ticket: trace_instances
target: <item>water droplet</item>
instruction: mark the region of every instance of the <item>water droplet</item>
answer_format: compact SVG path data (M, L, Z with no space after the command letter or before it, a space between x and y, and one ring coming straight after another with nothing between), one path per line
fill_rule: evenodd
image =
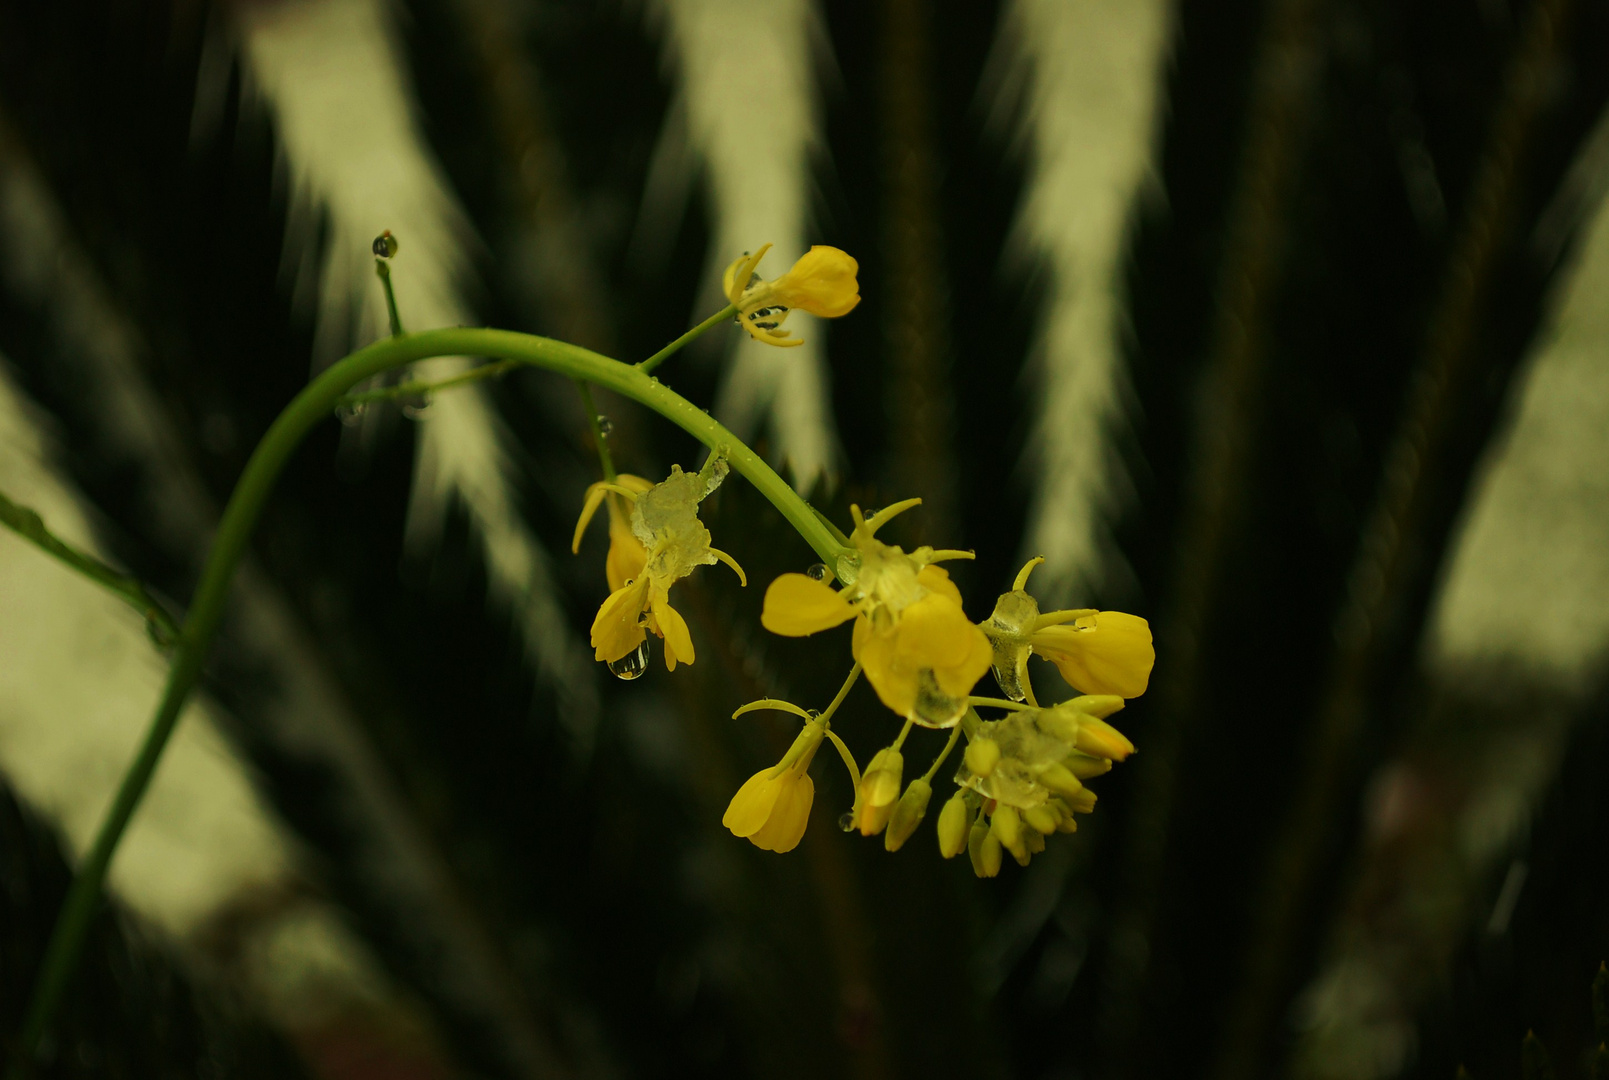
M381 258L392 258L398 250L398 243L389 230L387 230L373 240L372 249L374 256Z
M854 815L852 811L843 813L838 820L838 824L841 830L847 833L854 831Z
M627 681L635 680L643 675L647 669L649 656L649 642L645 637L636 650L619 659L608 663L609 670L620 679Z
M823 563L818 562L809 567L805 572L808 577L817 581L823 581L827 579L829 575L828 567Z
M360 422L367 408L367 402L352 402L338 405L336 411L337 417L343 425L354 426Z
M818 719L821 715L821 711L814 709L807 709L806 713L809 719L814 720Z
M433 400L429 395L419 395L414 398L405 399L401 405L401 411L403 416L411 420L418 420L423 418L431 407Z
M614 426L611 420L607 416L599 414L596 419L599 433L601 437L608 438L614 430Z
M1008 668L997 664L992 666L992 673L1001 690L1011 700L1021 702L1026 701L1026 693L1017 675L1015 666Z

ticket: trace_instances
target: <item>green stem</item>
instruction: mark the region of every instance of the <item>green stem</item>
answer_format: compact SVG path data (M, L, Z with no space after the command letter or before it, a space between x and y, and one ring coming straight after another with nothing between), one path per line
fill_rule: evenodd
M400 337L405 333L400 318L394 295L393 287L390 276L388 263L385 259L377 258L375 262L376 273L382 284L387 304L390 332L392 337Z
M171 615L151 595L141 582L119 572L92 556L63 541L50 532L37 512L13 502L0 492L0 522L74 570L125 601L145 618L157 643L166 649L179 641L179 628Z
M49 942L19 1038L19 1058L31 1060L71 978L96 910L107 869L124 831L152 777L186 699L201 675L204 659L222 619L231 579L282 468L312 426L329 416L352 387L383 372L437 356L488 356L526 363L599 385L654 410L721 454L774 505L828 565L835 565L843 549L800 496L748 447L706 413L641 370L572 345L509 331L475 328L447 328L380 340L329 367L298 395L275 420L251 456L223 514L214 543L181 633L164 693L136 757L125 774L93 844L73 880Z
M635 366L644 373L650 373L665 360L712 327L736 314L737 308L730 304L723 309L700 323L645 360Z
M923 777L924 782L930 783L938 770L954 748L962 731L962 724L958 723L951 728L949 737L941 752L933 761Z
M614 483L617 479L617 474L602 426L602 419L596 407L590 386L585 380L577 379L575 381L588 417L604 477L607 482Z
M498 376L526 365L516 361L503 360L477 366L445 379L434 381L413 381L368 391L343 395L337 403L338 407L350 407L411 396L428 396L436 392L475 382L487 378Z

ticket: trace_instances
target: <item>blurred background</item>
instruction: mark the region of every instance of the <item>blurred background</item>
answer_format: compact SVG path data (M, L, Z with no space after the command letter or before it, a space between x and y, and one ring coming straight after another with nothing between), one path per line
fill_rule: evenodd
M729 714L761 695L822 708L843 676L848 632L784 641L758 630L762 584L815 559L773 510L734 478L704 516L756 585L708 572L677 586L699 653L695 667L621 683L592 661L584 633L604 592L601 528L572 557L568 537L597 462L574 386L536 371L326 423L304 444L270 504L205 682L112 869L111 900L48 1048L45 1075L68 1077L1114 1077L1519 1077L1521 1037L1534 1028L1563 1077L1585 1076L1594 1037L1588 986L1609 946L1609 70L1605 0L362 0L2 0L0 26L0 490L185 608L221 508L257 438L312 373L384 331L369 243L384 228L401 239L393 270L405 326L490 325L552 335L635 361L720 307L719 268L766 241L773 276L813 242L856 255L864 302L842 321L795 320L806 347L771 350L726 325L669 362L661 376L755 443L833 515L919 494L893 539L977 549L954 573L977 619L1033 554L1042 602L1127 609L1151 620L1159 657L1150 690L1116 719L1140 753L1096 784L1100 808L1028 866L986 882L938 856L929 824L897 855L834 827L852 792L826 757L805 842L780 858L719 827L729 795L793 737L786 716ZM7 532L0 541L0 1023L14 1033L63 890L157 698L165 666L136 615ZM700 460L693 440L624 401L604 401L617 463L649 478ZM862 689L835 724L863 761L894 734L893 718ZM905 750L916 768L941 742L918 733Z

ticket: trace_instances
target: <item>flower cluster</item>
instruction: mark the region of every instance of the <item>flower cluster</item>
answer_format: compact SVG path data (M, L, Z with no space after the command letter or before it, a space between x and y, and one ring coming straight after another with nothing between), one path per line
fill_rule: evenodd
M1075 831L1075 814L1092 812L1096 796L1084 785L1133 753L1133 744L1106 721L1130 699L1144 694L1155 658L1147 621L1122 612L1076 609L1042 612L1026 583L1041 559L1030 560L981 624L968 619L960 592L940 563L973 557L971 552L922 546L909 551L876 538L881 527L921 501L910 499L869 514L851 506L852 531L830 530L839 545L830 571L781 574L765 591L760 624L775 635L801 638L853 622L849 643L853 667L833 702L820 714L769 698L743 707L734 716L761 708L793 713L805 723L781 761L752 775L734 795L722 820L725 828L765 850L788 852L801 843L815 799L809 768L823 742L831 742L847 769L856 797L842 824L896 851L912 836L927 812L937 771L964 736L967 745L937 823L938 846L946 859L967 851L978 876L994 877L1006 852L1025 866L1051 833ZM676 469L659 485L624 474L589 488L574 543L602 505L608 507L610 546L605 568L610 591L591 627L596 656L623 677L634 677L645 668L649 632L663 639L667 669L695 658L686 622L669 603L669 588L699 566L724 561L744 578L734 559L715 548L696 511L726 474L726 462L717 454L698 474ZM742 326L755 340L782 347L801 343L781 326L794 308L829 318L847 314L859 302L856 261L836 248L815 246L780 278L764 282L755 271L768 245L729 264L723 286ZM830 721L862 673L883 705L904 721L895 739L872 756L863 773ZM948 731L947 742L923 775L905 783L905 743L916 727ZM1042 706L1034 691L1028 660L1036 656L1051 663L1079 696ZM977 683L991 670L1005 699L974 696ZM833 542L819 537L811 542L826 556Z

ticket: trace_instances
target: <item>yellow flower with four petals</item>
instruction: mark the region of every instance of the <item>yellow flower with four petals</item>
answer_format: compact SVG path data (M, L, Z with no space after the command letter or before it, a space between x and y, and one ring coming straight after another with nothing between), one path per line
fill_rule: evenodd
M966 696L990 667L993 654L988 638L964 614L960 592L936 561L971 557L971 553L922 547L910 553L876 540L875 532L893 516L920 503L915 499L895 504L867 520L852 506L856 526L849 539L860 559L852 580L840 591L805 574L784 574L772 582L765 596L761 620L766 629L783 636L805 636L855 620L851 649L881 701L898 714L925 727L946 728L955 725L966 711Z

